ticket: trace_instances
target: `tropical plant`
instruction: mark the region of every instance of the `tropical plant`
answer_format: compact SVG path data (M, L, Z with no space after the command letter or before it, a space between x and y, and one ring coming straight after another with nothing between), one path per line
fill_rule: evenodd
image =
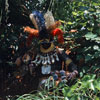
M6 90L3 88L1 88L3 83L5 83L7 80L9 84L16 78L13 77L13 73L18 70L17 69L15 63L16 58L20 56L23 56L31 47L27 48L25 44L25 43L27 36L28 35L23 32L23 26L29 26L34 27L29 19L29 15L32 11L33 10L39 10L44 12L44 14L47 10L51 10L56 20L60 20L62 22L62 26L59 28L62 28L65 33L64 36L65 40L64 49L68 48L67 49L72 52L69 55L77 65L79 70L79 78L83 78L78 80L76 84L71 86L67 86L62 89L63 93L63 97L66 97L65 100L72 99L70 100L81 99L83 98L87 100L88 99L92 100L92 98L95 100L99 100L99 95L100 87L99 80L100 82L99 76L100 78L100 60L99 62L100 56L100 45L99 47L100 41L100 1L98 0L33 0L35 1L29 0L0 0L0 52L0 79L3 81L0 83L1 87L0 86L1 91ZM42 98L40 99L46 98L47 95L44 94L48 92L43 91L42 93L41 91L39 95L38 92L36 98ZM33 98L35 94L28 94L28 97L32 96ZM59 94L57 95L55 96L60 99ZM33 42L32 46L34 45L35 41L34 39ZM89 74L94 74L97 76L91 75ZM56 97L54 96L52 95L52 98ZM59 90L59 86L58 88L57 92ZM6 84L4 87L6 88ZM14 82L16 83L16 81L13 81ZM24 96L21 97L25 97L25 94Z
M66 85L63 83L60 84L59 87L55 87L54 85L53 89L55 89L51 92L44 89L43 91L39 91L35 94L29 93L30 94L25 94L21 96L17 96L17 100L99 100L100 98L100 78L96 78L96 75L94 74L90 74L92 75L85 75L82 79L78 79L76 83L77 84L74 84L71 86Z

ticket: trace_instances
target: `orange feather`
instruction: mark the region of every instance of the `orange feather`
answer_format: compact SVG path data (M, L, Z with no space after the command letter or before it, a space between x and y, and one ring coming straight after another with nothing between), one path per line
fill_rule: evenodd
M29 35L26 41L26 46L30 46L34 37L38 37L39 35L39 31L35 29L31 28L27 26L27 27L24 28L24 32L30 33L29 34Z
M39 31L35 29L31 28L27 26L27 27L24 28L24 32L28 32L29 34L35 36L33 37L38 37L39 35Z
M49 26L47 30L50 31L54 30L55 29L62 24L61 23L60 21L56 21L56 23L50 26Z

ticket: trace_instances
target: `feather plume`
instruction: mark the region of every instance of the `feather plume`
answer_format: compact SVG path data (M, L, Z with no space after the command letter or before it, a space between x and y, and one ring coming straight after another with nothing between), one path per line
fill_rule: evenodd
M62 24L61 23L60 21L56 21L55 24L50 25L52 26L49 26L47 30L51 32L51 31L55 29Z
M40 32L44 27L45 29L45 21L44 17L41 12L37 11L33 11L30 15L30 18L36 29L38 29Z
M29 35L26 41L26 46L30 46L32 42L34 36L33 35Z
M27 27L24 28L24 32L27 32L31 35L35 37L38 37L39 35L39 31L35 29L31 28L27 26Z
M50 27L50 26L55 24L54 18L51 11L48 10L45 14L45 16L44 14L46 28Z
M27 26L27 27L24 28L24 32L28 32L29 33L28 37L26 41L26 46L30 46L34 37L38 37L39 35L39 31L34 29Z
M36 21L34 17L34 14L30 13L32 14L29 15L30 19L35 27L37 30L38 28L38 26Z
M58 42L60 43L64 43L63 32L61 29L57 28L54 30L53 30L51 34L54 36L57 36L58 38Z

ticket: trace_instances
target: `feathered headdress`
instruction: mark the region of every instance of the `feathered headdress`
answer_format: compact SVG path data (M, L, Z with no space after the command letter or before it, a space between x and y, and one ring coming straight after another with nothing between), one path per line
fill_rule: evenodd
M63 43L64 41L63 35L63 31L57 27L61 25L62 24L58 21L56 21L55 23L54 18L51 12L50 11L46 11L48 12L44 14L44 17L41 12L37 11L33 11L30 15L31 16L29 16L32 22L36 29L30 28L31 27L26 27L25 26L24 31L29 33L29 36L27 40L28 40L27 45L31 45L30 44L32 41L33 37L40 37L40 40L44 38L49 38L49 36L51 36L53 40L54 36L56 36L58 37L58 41L59 43Z

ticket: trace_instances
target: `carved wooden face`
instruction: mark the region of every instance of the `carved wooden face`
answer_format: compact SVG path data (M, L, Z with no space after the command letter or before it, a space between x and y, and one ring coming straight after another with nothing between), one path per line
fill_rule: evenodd
M41 47L42 45L42 48L46 50L50 48L51 47L52 37L49 32L45 29L44 29L40 31L39 34L40 41L39 42Z

